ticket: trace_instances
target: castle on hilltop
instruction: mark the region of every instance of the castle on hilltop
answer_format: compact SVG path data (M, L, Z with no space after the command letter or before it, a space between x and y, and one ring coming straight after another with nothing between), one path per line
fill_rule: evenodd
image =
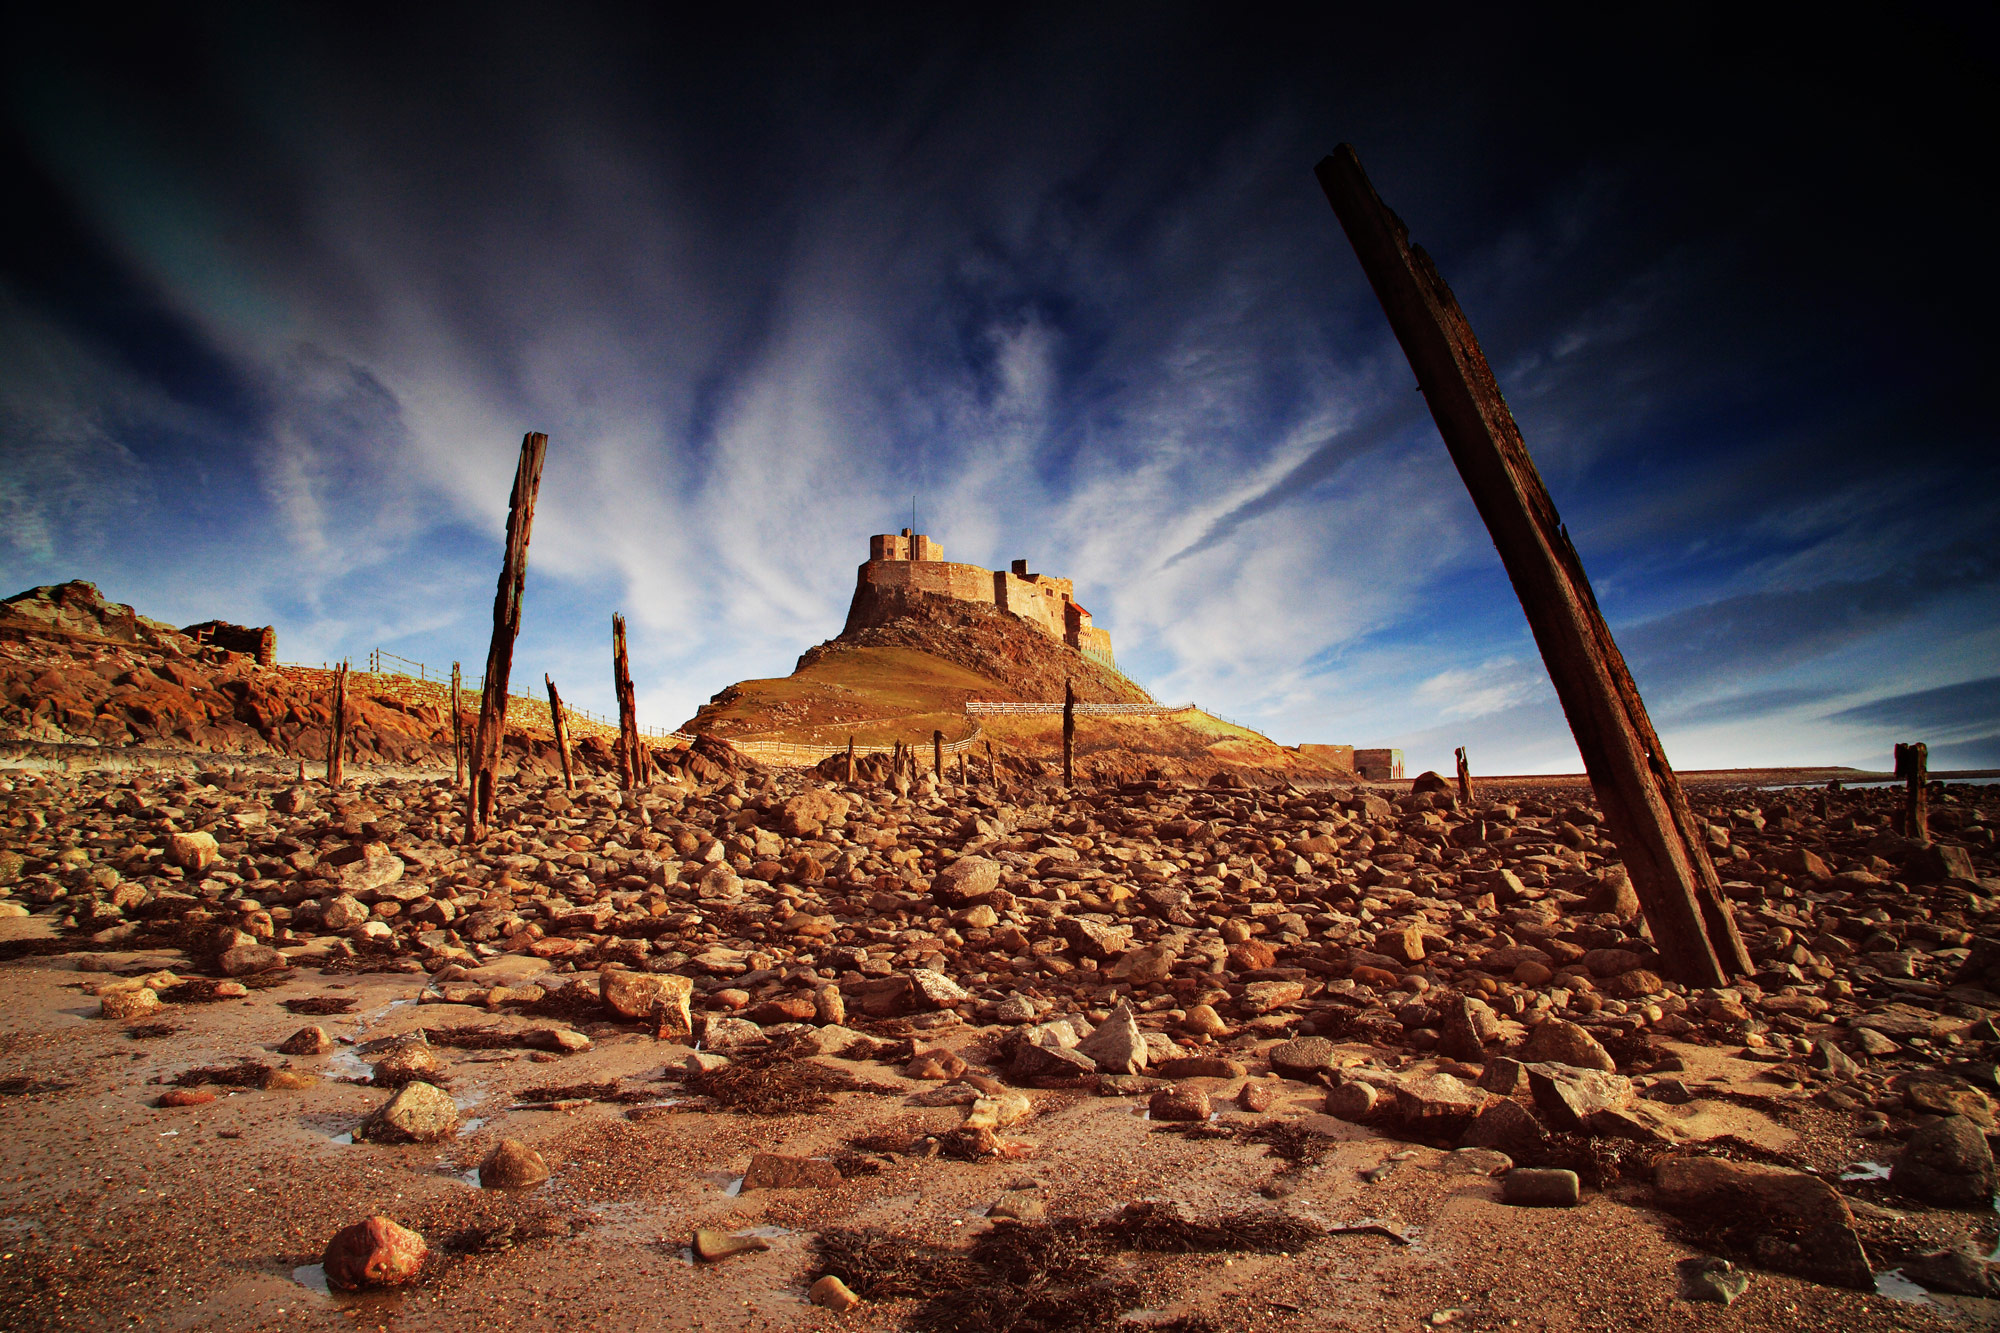
M859 567L855 597L848 618L848 631L868 623L871 608L895 603L908 593L923 593L993 606L1013 615L1039 631L1070 645L1086 658L1116 669L1108 631L1094 627L1090 613L1075 600L1072 580L1028 572L1026 560L1013 560L1010 572L944 561L942 547L928 536L906 528L899 534L871 535L868 561Z

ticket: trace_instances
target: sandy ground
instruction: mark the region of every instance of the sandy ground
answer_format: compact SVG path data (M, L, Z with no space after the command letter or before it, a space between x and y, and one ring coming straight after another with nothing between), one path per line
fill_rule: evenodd
M813 1231L829 1225L871 1225L930 1239L971 1235L1001 1191L1039 1186L1051 1215L1097 1215L1136 1198L1172 1198L1204 1216L1272 1205L1259 1191L1282 1166L1259 1146L1158 1133L1139 1101L1034 1091L1039 1116L1016 1132L1036 1149L1021 1161L902 1159L831 1189L734 1192L753 1150L831 1154L862 1133L952 1128L961 1108L912 1106L906 1093L843 1093L829 1111L770 1118L652 1108L641 1122L602 1102L568 1112L509 1109L523 1087L616 1079L671 1100L687 1048L606 1027L585 1055L446 1050L467 1127L444 1144L387 1148L343 1139L386 1094L336 1080L367 1072L351 1053L292 1062L326 1076L305 1091L238 1091L199 1108L154 1109L160 1082L186 1069L249 1057L282 1064L275 1045L310 1020L351 1041L457 1022L521 1023L456 1006L415 1005L421 974L316 975L244 999L170 1008L171 1036L137 1040L94 1015L73 955L0 965L0 1072L67 1086L0 1098L0 1324L13 1329L898 1328L914 1302L873 1302L840 1316L805 1302ZM1220 1329L1935 1329L2000 1326L1988 1302L1910 1303L1754 1272L1748 1294L1729 1309L1677 1300L1674 1261L1696 1252L1668 1237L1667 1220L1613 1191L1569 1211L1502 1207L1492 1179L1439 1172L1444 1153L1387 1140L1317 1114L1318 1093L1289 1083L1267 1118L1304 1120L1340 1141L1282 1202L1287 1210L1331 1224L1380 1219L1414 1238L1408 1247L1374 1234L1333 1235L1292 1256L1203 1255L1144 1261L1164 1293L1142 1322L1202 1314ZM328 1235L377 1211L422 1230L437 1254L422 1284L387 1296L328 1295L313 1266ZM466 1176L503 1135L534 1144L555 1170L547 1185L515 1195L478 1189ZM1698 1103L1729 1133L1828 1159L1867 1155L1866 1142L1802 1138L1738 1104ZM768 1230L770 1251L697 1267L683 1254L694 1226ZM453 1234L512 1221L524 1240L498 1253L448 1253ZM1749 1077L1716 1051L1688 1047L1689 1083ZM301 1020L280 1004L310 994L354 997L353 1014ZM851 1066L860 1077L916 1094L931 1088L874 1064ZM183 962L177 954L108 955L121 967ZM1408 1153L1379 1184L1360 1173ZM15 936L47 929L33 918L4 922Z

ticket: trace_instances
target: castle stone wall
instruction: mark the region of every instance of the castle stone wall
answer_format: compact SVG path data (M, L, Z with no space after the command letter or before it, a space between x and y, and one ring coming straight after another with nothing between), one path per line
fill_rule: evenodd
M859 567L857 583L888 591L916 591L989 604L996 602L992 572L977 566L939 561L886 560L872 560Z
M992 600L1000 609L1008 611L1058 639L1067 641L1066 606L1070 600L1073 587L1071 580L1035 575L1025 577L997 571L991 574Z

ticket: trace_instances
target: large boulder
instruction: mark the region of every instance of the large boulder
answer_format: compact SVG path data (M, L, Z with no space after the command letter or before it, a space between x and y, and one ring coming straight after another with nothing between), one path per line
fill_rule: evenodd
M1832 1186L1812 1175L1770 1166L1711 1158L1668 1158L1656 1168L1656 1182L1661 1202L1674 1212L1759 1228L1753 1244L1759 1262L1820 1281L1864 1291L1874 1290L1874 1274L1846 1203Z
M453 1135L459 1124L459 1111L449 1094L428 1082L414 1081L405 1085L355 1131L355 1138L384 1143L433 1142Z
M1914 1131L1891 1172L1890 1187L1900 1192L1943 1207L1990 1208L1996 1184L1995 1162L1985 1136L1972 1121L1961 1115L1948 1115Z
M1548 1063L1612 1073L1616 1070L1615 1061L1595 1037L1578 1025L1561 1019L1549 1017L1535 1027L1517 1057L1523 1064Z
M1101 1073L1127 1075L1140 1073L1148 1064L1148 1044L1128 1003L1122 1000L1115 1011L1074 1049L1095 1061L1097 1069Z
M955 908L969 906L982 901L999 886L1001 871L999 863L980 856L966 856L948 866L933 879L930 890L933 898L942 905Z
M692 1034L691 998L694 986L690 978L673 974L633 972L619 969L609 969L599 974L600 997L607 1006L625 1018L658 1022L663 1031L688 1035Z
M1616 1074L1558 1064L1539 1063L1525 1066L1530 1091L1537 1109L1550 1126L1559 1132L1583 1131L1598 1113L1622 1110L1632 1105L1636 1094L1629 1080Z
M340 1231L330 1239L322 1255L322 1265L329 1285L345 1290L354 1290L401 1285L416 1279L427 1256L427 1245L422 1235L377 1214Z

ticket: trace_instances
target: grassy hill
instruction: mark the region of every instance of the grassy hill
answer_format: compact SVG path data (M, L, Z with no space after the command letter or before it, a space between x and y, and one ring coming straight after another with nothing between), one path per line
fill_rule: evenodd
M806 652L790 677L742 681L719 693L681 729L733 740L761 740L830 745L906 743L927 746L934 730L955 741L980 728L1002 758L1018 767L1061 761L1061 720L1059 715L967 715L967 701L1060 702L1066 680L1084 703L1155 704L1144 688L996 608L917 594L891 621L846 633ZM1092 778L1137 778L1152 770L1169 777L1205 777L1224 770L1247 770L1308 780L1341 779L1339 775L1256 732L1193 709L1163 715L1078 718L1078 768Z

